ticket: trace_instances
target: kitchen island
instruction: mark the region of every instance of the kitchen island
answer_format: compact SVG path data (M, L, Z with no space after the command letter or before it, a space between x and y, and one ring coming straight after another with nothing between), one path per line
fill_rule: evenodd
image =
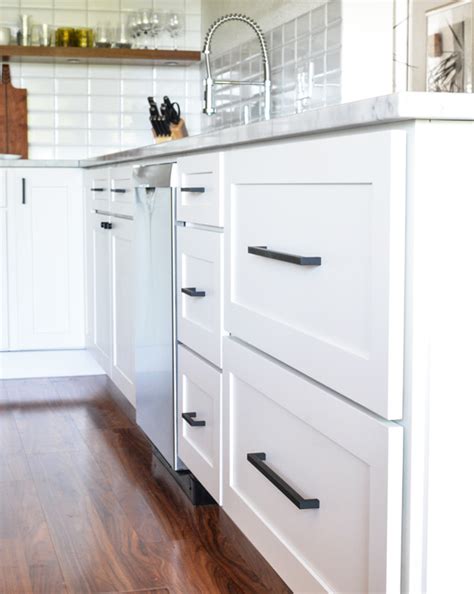
M4 229L21 221L31 201L21 195L21 179L28 179L28 169L54 167L68 188L70 171L80 171L83 178L86 231L75 238L74 251L87 247L86 274L87 309L85 343L133 404L133 315L116 314L133 310L133 274L132 260L134 201L132 170L133 165L176 161L178 239L177 330L179 344L178 445L184 462L295 592L462 592L469 582L469 545L462 536L471 532L473 483L468 471L473 445L469 391L472 350L474 284L469 273L474 245L470 142L474 128L474 100L468 95L410 93L371 99L284 118L66 164L23 162L3 163ZM21 258L13 226L5 243L2 284L10 292L22 280L9 277ZM54 281L67 287L83 273L80 259L72 271L63 263ZM180 416L191 406L207 424L193 427ZM37 210L53 181L45 179L34 186L43 188L32 204ZM199 300L180 290L192 286L207 294ZM4 320L11 319L6 292L1 310ZM55 237L58 221L41 231ZM62 246L69 245L69 235L61 234ZM8 326L14 329L18 313Z

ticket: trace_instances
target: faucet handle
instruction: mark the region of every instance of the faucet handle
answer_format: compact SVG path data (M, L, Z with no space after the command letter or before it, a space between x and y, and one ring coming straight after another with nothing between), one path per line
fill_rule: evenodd
M204 80L205 87L204 90L204 102L203 113L208 114L206 115L211 115L215 114L216 110L214 104L214 98L213 79L209 77Z

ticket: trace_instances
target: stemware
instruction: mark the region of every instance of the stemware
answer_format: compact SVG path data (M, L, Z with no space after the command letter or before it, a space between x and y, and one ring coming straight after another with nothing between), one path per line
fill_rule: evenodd
M184 27L184 14L180 13L169 13L168 17L166 29L173 40L174 49L177 49L177 38L183 33Z

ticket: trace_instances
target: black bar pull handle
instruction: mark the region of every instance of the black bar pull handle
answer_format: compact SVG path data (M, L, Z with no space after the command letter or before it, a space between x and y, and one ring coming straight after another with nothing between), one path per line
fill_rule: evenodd
M26 178L22 178L22 205L25 205L26 203Z
M108 230L112 229L112 223L108 222L101 222L101 228Z
M127 189L117 188L113 188L109 191L116 193L124 194L128 192L128 190Z
M191 297L205 297L207 292L203 291L197 291L195 287L191 287L189 288L183 288L182 287L181 292Z
M195 193L205 193L205 188L203 187L182 187L180 192Z
M104 192L107 190L104 188L98 187L94 187L89 190L92 192Z
M194 427L201 427L206 425L206 422L203 420L195 420L197 413L195 412L190 412L186 413L182 413L182 418L190 425Z
M321 266L322 261L321 257L302 256L280 252L268 249L266 246L248 246L248 253L254 255L267 258L304 266Z
M247 460L293 503L294 505L300 509L319 509L320 505L319 499L305 499L300 495L287 483L271 469L265 464L266 457L266 453L249 453L247 456Z

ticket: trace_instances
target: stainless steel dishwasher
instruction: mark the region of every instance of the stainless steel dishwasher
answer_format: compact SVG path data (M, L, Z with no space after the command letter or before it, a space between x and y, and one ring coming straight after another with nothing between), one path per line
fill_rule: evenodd
M165 164L136 166L133 171L136 202L135 227L136 310L135 353L137 411L137 422L169 465L175 470L182 468L177 455L176 374L176 310L175 221L176 189L174 182L174 164Z

